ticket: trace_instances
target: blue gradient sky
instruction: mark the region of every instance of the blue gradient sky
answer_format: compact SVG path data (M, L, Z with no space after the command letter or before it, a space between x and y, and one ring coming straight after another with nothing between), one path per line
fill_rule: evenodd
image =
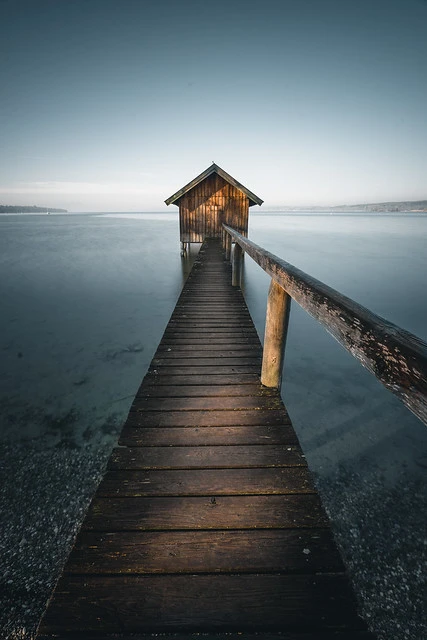
M73 211L133 211L166 209L162 201L215 161L270 205L306 205L427 199L427 0L219 0L211 2L191 0L0 0L0 203L64 207Z

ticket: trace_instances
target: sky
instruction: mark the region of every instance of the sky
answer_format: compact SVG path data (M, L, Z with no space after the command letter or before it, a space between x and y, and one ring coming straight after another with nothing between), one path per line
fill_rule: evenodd
M206 169L213 161L264 200L264 207L330 205L427 199L427 0L115 0L0 0L0 203L66 208L70 211L166 211L164 200Z

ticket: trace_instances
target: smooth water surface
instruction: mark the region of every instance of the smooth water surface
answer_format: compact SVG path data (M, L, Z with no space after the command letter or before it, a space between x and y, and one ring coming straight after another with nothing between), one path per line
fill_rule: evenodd
M86 216L82 215L54 216L4 216L0 218L0 296L3 311L0 318L1 386L2 415L1 438L17 440L43 438L43 447L66 441L70 446L92 445L118 427L138 387L143 372L151 360L182 286L186 267L182 267L177 239L178 229L176 216L147 214L134 217Z
M154 354L198 247L184 261L180 256L177 214L0 216L0 413L2 530L0 538L1 598L0 628L6 638L30 638L86 508L137 389ZM426 503L427 429L298 306L293 304L285 361L283 396L334 527L365 616L382 639L423 638L424 634L423 594L427 543L425 531ZM427 270L427 215L288 215L250 212L250 239L402 327L427 340L427 304L424 281ZM269 277L246 256L242 288L258 330L262 337Z
M362 457L384 464L384 471L394 477L402 470L401 465L413 465L414 472L427 466L426 429L407 409L352 357L314 320L294 303L292 307L284 373L283 394L307 454L315 467L333 472L339 462L352 464L355 455L358 466ZM424 293L427 268L427 215L329 215L279 216L259 214L251 217L250 239L385 318L427 341L427 298ZM248 258L245 263L245 295L259 332L263 336L266 305L259 302L268 294L269 277Z

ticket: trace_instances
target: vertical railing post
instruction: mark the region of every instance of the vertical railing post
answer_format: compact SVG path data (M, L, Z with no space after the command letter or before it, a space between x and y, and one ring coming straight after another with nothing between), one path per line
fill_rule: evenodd
M265 386L269 387L280 388L287 331L289 318L291 298L283 288L272 278L269 290L267 305L265 333L261 377L261 383Z
M225 244L225 258L228 260L230 260L231 252L231 245L232 243L230 234L226 233Z
M232 259L232 286L241 286L241 274L242 254L242 250L239 244L236 241L234 248Z

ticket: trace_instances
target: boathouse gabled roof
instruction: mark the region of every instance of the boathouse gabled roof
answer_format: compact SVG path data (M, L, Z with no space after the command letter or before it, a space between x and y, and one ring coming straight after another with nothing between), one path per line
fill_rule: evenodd
M217 165L213 162L212 165L186 185L166 200L165 201L166 205L173 204L179 205L178 204L179 199L205 179L212 174L216 173L222 177L226 181L244 193L249 198L249 206L257 205L261 205L263 201Z

